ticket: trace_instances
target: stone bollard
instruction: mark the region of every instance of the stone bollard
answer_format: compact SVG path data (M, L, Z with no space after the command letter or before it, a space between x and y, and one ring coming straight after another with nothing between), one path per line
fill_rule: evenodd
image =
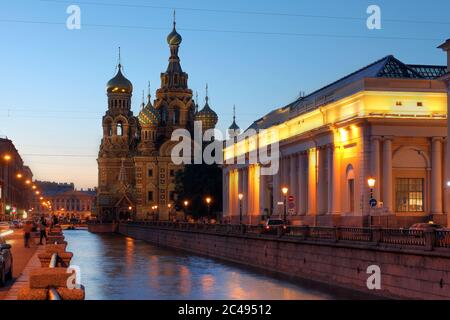
M60 244L65 242L64 239L64 235L49 235L47 238L47 243L52 244L56 243Z
M58 254L58 258L60 262L60 265L64 267L68 267L73 256L73 253L69 252L55 252ZM48 267L49 264L51 260L52 256L54 252L47 252L39 254L38 253L38 257L41 263L42 268L43 267Z
M49 288L55 288L62 300L84 300L85 292L83 285L79 288L71 288L71 280L75 271L70 272L67 268L36 268L30 272L29 287L25 287L20 290L18 296L18 300L49 300Z
M55 253L66 252L67 242L65 241L61 242L63 243L54 244L50 244L50 243L45 246L45 249L47 253Z

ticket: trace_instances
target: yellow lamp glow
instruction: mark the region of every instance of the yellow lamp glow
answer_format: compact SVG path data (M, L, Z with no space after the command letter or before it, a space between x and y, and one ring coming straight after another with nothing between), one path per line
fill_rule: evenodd
M283 195L287 195L288 191L288 188L286 187L284 187L280 190L282 190Z
M369 177L367 181L369 187L372 188L375 186L376 181L373 177Z
M244 195L241 193L239 193L238 196L239 200L243 200Z

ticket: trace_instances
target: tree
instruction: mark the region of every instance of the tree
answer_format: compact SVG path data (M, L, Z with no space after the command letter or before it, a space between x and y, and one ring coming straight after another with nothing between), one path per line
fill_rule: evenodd
M178 195L176 203L178 208L185 208L183 203L186 199L189 203L186 213L196 218L208 216L208 211L206 201L207 196L211 197L210 213L209 217L214 218L216 217L216 213L222 211L222 169L216 164L209 165L202 163L204 164L190 164L185 166L184 169L177 172L175 178L175 191Z

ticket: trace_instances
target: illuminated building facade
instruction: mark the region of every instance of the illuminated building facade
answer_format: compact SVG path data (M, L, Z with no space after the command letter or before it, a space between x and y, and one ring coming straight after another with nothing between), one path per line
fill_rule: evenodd
M131 108L131 101L133 90L132 83L122 74L122 67L119 62L117 75L107 83L108 109L103 119L103 136L98 157L98 172L97 211L99 219L106 221L134 218L143 219L157 219L166 220L175 214L174 202L176 197L174 180L176 172L184 167L172 162L171 151L176 142L171 140L172 132L177 129L186 129L192 133L194 128L194 121L201 121L207 128L214 127L218 119L214 111L209 107L207 94L205 107L197 112L198 106L194 101L192 91L188 86L188 74L182 70L178 53L182 38L176 30L175 21L173 29L167 38L170 54L167 70L160 75L161 85L156 92L156 98L152 103L149 89L146 103L142 101L141 109L138 116L133 115Z
M274 136L279 141L280 155L280 169L276 175L260 175L260 164L229 164L224 166L224 216L236 222L239 215L239 203L238 194L243 193L242 202L245 222L256 223L268 216L284 217L284 202L286 198L287 218L294 224L329 226L362 226L379 225L393 227L408 226L415 222L432 220L447 225L447 214L450 202L445 193L450 168L445 159L448 153L447 134L447 118L448 84L444 80L449 66L408 65L391 56L387 56L343 78L268 114L252 124L251 128L257 130L257 145L269 144ZM245 139L225 150L225 158L230 160L253 149ZM367 181L372 177L376 185L370 189ZM284 187L289 188L285 198L280 189ZM378 200L373 207L368 204L371 198ZM264 129L267 133L258 132Z
M31 209L33 198L32 189L24 182L28 181L32 181L33 174L30 168L25 165L18 151L11 140L6 138L0 138L0 220L22 218L23 216L23 212Z
M95 199L96 191L93 189L84 189L76 190L74 183L61 183L45 181L35 181L35 184L40 191L40 195L35 198L34 208L33 213L38 215L45 214L57 215L60 217L84 219L90 218L95 206Z

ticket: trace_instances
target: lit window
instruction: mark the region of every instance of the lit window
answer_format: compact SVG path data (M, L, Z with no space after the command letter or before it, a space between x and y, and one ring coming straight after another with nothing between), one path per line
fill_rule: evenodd
M117 125L117 134L118 136L122 136L123 134L123 126L122 122L118 122Z
M419 178L396 178L396 212L424 212L424 198L423 183L423 179Z

